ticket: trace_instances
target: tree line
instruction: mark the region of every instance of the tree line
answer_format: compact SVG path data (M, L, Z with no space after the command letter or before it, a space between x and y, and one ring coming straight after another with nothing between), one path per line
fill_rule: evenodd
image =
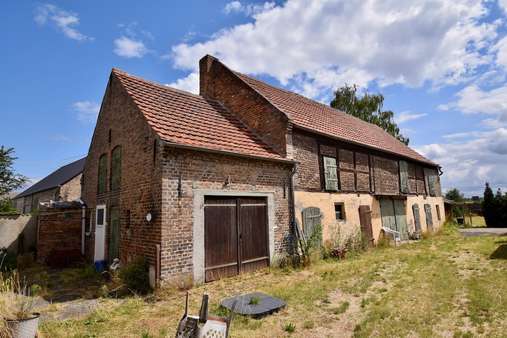
M482 205L483 216L488 227L507 227L507 193L503 194L500 188L498 188L495 194L489 184L490 183L486 183Z

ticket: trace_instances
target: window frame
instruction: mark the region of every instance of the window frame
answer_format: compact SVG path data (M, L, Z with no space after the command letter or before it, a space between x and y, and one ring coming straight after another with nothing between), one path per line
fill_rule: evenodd
M346 218L345 203L343 202L335 202L334 204L335 216L335 220L339 222L346 222ZM340 212L341 216L341 218L338 218L337 215L337 209L336 211L337 206L339 206L341 210Z

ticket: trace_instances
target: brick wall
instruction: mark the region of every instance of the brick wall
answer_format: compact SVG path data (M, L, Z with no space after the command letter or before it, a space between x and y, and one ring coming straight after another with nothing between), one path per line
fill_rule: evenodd
M397 161L377 156L374 156L373 159L374 167L374 171L375 193L379 194L392 195L396 195L400 194L399 180L398 163Z
M38 228L37 257L38 261L48 263L52 259L65 259L65 255L77 258L80 256L81 247L82 225L82 208L63 209L63 210L50 208L46 209L44 208L39 212L38 219Z
M279 253L283 252L288 248L289 216L287 183L290 170L290 165L208 153L183 150L167 147L164 151L162 167L163 171L162 198L163 202L162 213L162 279L168 279L182 275L187 276L191 275L193 270L192 256L193 252L193 207L195 190L208 189L224 191L274 192L276 226L275 235L275 251ZM181 176L181 196L178 195L178 187Z
M141 255L147 257L153 265L156 261L156 244L160 243L160 226L161 182L159 159L159 151L160 145L155 134L146 122L144 117L132 101L116 78L112 75L106 91L88 155L84 171L82 197L88 208L88 220L91 224L90 234L86 241L86 254L89 259L93 259L94 251L94 235L95 209L98 204L106 204L108 212L113 207L118 207L120 214L120 259L124 262ZM111 153L116 146L121 146L122 157L121 168L121 182L119 191L110 191ZM108 174L106 193L97 194L98 168L99 157L105 153L108 157ZM147 222L145 216L150 211L154 217L151 222ZM107 258L109 234L106 234L106 243L105 252ZM109 130L111 137L109 142Z
M287 117L275 108L263 97L247 85L231 71L217 60L210 56L207 56L200 60L200 95L220 101L226 107L238 117L260 137L264 142L272 147L276 151L284 157L287 152L287 142L286 137L288 126Z

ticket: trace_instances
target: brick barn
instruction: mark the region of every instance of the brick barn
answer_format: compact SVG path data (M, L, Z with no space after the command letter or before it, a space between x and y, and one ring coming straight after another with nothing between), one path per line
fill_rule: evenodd
M89 218L86 224L86 253L91 261L109 261L117 257L126 262L141 254L149 259L152 277L166 281L187 277L198 283L267 266L279 256L286 255L292 248L292 223L297 222L307 234L318 223L322 224L324 240L330 240L337 229L345 234L359 231L375 241L383 229L390 229L406 239L411 232L435 229L441 224L440 215L444 208L439 185L439 167L377 127L304 97L269 85L231 70L214 57L206 56L200 60L200 94L196 95L151 82L115 69L111 72L90 147L83 174L82 200L87 204Z

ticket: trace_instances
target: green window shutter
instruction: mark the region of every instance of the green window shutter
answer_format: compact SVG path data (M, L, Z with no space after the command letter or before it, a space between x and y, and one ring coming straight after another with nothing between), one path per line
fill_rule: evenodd
M424 171L427 188L427 193L431 196L436 196L437 194L437 182L438 178L436 172L437 171L433 169L429 169L425 168Z
M338 189L337 166L336 159L332 157L328 157L324 156L323 159L324 166L325 184L325 190L335 191L339 190Z
M106 192L107 172L107 155L103 154L99 159L98 172L98 193L102 193Z
M427 231L432 231L433 229L433 224L432 213L430 204L425 204L424 206L426 219L427 229Z
M111 190L114 191L119 189L120 188L121 178L121 147L117 146L112 152L111 159Z
M400 182L400 191L403 193L407 193L409 192L408 181L408 165L406 161L399 161Z
M319 208L315 207L309 207L302 210L303 231L305 236L307 239L311 236L315 229L315 227L321 223L321 213Z

